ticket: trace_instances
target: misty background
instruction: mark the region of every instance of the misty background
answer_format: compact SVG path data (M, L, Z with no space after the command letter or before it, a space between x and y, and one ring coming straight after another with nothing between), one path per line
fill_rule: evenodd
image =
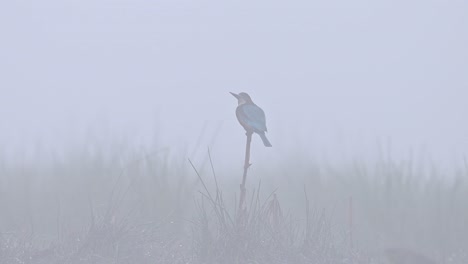
M190 263L219 263L231 258L239 263L274 263L269 257L277 257L277 263L385 263L384 252L393 246L424 254L443 263L467 263L468 123L468 21L466 1L369 1L287 1L92 0L1 1L0 6L0 264L21 260L38 263L118 263ZM249 205L252 226L218 225L219 215L213 215L216 206L238 217L235 205L244 158L245 132L234 116L237 100L228 93L247 92L266 114L269 139L274 147L265 148L256 134L253 139L247 194L254 201L255 190L270 211ZM225 195L219 204L206 202L209 189ZM213 181L211 164L218 179Z
M5 1L0 4L0 29L2 33L0 45L0 139L3 155L24 157L38 148L54 152L91 140L101 144L122 138L136 145L149 145L157 138L160 147L192 151L192 157L205 154L209 146L221 165L240 166L244 145L244 134L235 117L236 100L227 92L248 92L256 103L266 111L270 139L274 148L264 150L256 137L254 141L254 159L277 163L295 150L330 162L359 157L371 159L383 148L397 158L419 155L450 167L461 163L468 147L468 124L465 117L468 112L468 32L467 3L463 1L268 1L243 2L227 1L46 1Z

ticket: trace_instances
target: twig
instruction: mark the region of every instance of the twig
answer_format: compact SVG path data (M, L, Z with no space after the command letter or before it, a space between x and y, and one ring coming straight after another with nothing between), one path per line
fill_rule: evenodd
M247 137L246 144L246 149L245 156L244 171L243 176L242 183L240 186L240 192L239 209L239 213L242 214L244 201L245 201L246 191L245 184L246 186L247 171L251 164L250 163L250 148L251 144L252 132L249 131L245 133Z
M216 175L212 160L210 150L208 147L208 155L212 171L212 172L214 179L216 187L216 200L220 199L219 198L219 189L220 191L218 184Z

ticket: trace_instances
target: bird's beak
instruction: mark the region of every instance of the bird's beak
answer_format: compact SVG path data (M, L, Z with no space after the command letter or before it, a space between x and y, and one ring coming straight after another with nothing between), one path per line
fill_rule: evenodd
M239 95L234 93L230 92L232 95L238 99L239 99Z

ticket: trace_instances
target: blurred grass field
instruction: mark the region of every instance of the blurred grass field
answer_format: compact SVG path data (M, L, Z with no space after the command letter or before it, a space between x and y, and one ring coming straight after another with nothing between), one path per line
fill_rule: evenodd
M66 152L44 161L39 151L30 158L10 160L4 157L0 158L0 263L395 263L384 254L390 249L400 248L425 255L439 263L468 263L468 167L455 168L452 176L438 170L437 164L423 164L410 160L397 160L387 157L371 163L361 159L340 165L323 164L302 154L290 155L280 164L262 167L254 163L250 171L248 182L249 225L250 231L241 234L234 224L222 223L215 210L225 210L227 217L234 217L242 171L241 166L218 168L215 161L224 157L205 158L193 163L207 190L188 161L191 157L184 153L175 153L170 150L135 149L123 142L106 147L92 144ZM216 204L209 202L207 189L210 194L223 196Z

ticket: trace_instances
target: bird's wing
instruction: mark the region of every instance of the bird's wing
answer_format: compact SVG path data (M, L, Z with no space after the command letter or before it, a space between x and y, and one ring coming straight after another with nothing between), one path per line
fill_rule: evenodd
M266 125L266 121L264 112L261 108L256 105L252 104L245 104L240 107L239 116L247 125L254 129L254 131L259 132L267 131Z

